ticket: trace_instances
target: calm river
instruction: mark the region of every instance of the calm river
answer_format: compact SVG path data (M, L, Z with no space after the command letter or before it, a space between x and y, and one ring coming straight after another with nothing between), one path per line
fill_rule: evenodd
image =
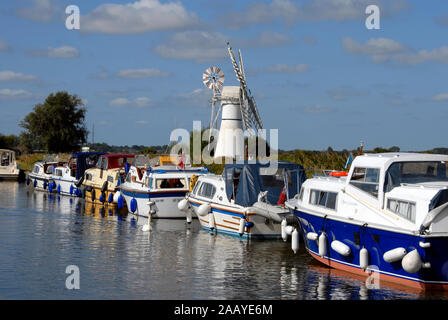
M305 252L302 243L298 253L294 255L289 244L282 241L249 241L223 235L214 235L200 228L196 219L189 227L184 220L153 220L151 232L142 231L143 219L136 221L130 216L124 217L86 205L84 201L76 198L53 196L29 189L24 183L0 182L0 299L147 299L192 300L225 299L312 300L319 299L328 300L339 299L346 300L423 299L446 298L437 293L423 294L403 288L393 288L381 283L380 289L367 290L364 280L327 268L316 262ZM66 281L71 274L66 272L67 266L76 266L79 271L79 289L67 290Z

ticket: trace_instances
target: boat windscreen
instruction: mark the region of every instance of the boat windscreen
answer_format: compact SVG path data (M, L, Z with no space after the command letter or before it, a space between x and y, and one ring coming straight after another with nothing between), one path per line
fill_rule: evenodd
M384 191L387 192L398 186L402 183L410 183L408 184L431 182L448 181L447 163L443 161L417 161L413 162L395 162L386 171L384 187Z

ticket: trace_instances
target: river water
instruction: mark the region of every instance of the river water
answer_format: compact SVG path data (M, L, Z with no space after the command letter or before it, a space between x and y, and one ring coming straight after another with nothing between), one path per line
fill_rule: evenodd
M245 240L225 235L216 235L202 229L196 219L190 226L183 220L153 220L150 232L141 230L145 219L135 220L131 215L123 216L85 204L82 199L50 195L29 188L24 183L0 182L0 299L157 299L180 300L241 299L248 300L335 300L446 299L439 293L418 293L406 288L397 288L381 283L379 289L367 289L364 279L324 267L307 254L302 243L298 254L293 254L289 244L279 240L261 241ZM79 289L67 289L67 282L74 273L66 268L74 265L79 272Z

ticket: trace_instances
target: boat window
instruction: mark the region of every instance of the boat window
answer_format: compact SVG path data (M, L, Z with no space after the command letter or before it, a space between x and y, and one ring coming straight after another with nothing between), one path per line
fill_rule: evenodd
M168 179L156 179L156 188L161 189L182 189L186 188L187 185L185 181L185 178L170 178Z
M197 193L199 189L200 184L201 186L201 182L197 182L194 187L192 192L193 194L197 194Z
M127 181L125 182L131 182L132 177L131 172L128 172L128 173L125 180Z
M86 180L92 180L92 174L88 173L86 175Z
M416 205L414 202L395 199L388 199L387 208L394 213L404 218L413 222L415 222L416 212Z
M9 153L0 153L1 157L1 166L9 166L10 162L11 162L10 155Z
M147 187L151 187L152 183L152 179L150 177L146 177L145 180L145 186Z
M54 166L48 166L46 169L46 174L52 174L54 171Z
M107 180L108 182L113 183L114 182L114 178L111 176L107 176Z
M283 168L279 168L274 172L273 173L271 168L262 168L264 167L260 168L260 175L262 179L263 185L266 188L283 188L285 184L284 175L285 174ZM288 181L291 185L291 177L289 173L289 171L287 175L288 179Z
M39 171L39 166L35 166L33 170L34 171L32 172L37 174Z
M310 204L325 207L329 209L333 209L333 211L336 207L336 204L337 194L338 193L319 190L310 190Z
M58 169L59 170L55 170L55 175L58 176L62 176L62 170Z
M379 179L380 169L376 168L366 168L356 167L353 172L350 182L350 184L366 192L375 197L378 197Z
M212 199L216 191L216 189L212 184L208 183L202 183L202 185L198 193L198 196L206 197Z
M385 177L384 191L387 192L398 186L402 183L417 183L441 181L448 181L448 176L447 163L443 161L417 161L413 162L395 162L387 169Z

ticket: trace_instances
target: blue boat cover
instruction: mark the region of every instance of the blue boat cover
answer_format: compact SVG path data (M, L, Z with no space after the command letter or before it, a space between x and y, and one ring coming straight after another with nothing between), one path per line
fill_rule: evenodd
M244 163L226 164L223 172L226 188L226 194L229 202L233 197L235 204L247 207L252 205L257 202L259 193L264 191L268 191L267 196L268 203L276 204L283 189L285 188L288 199L293 197L300 192L301 187L306 178L305 171L301 165L284 161L277 161L279 162L265 164L261 163ZM275 171L268 168L277 168Z
M74 153L73 152L72 157L77 159L76 162L76 174L75 176L78 181L82 176L83 176L85 171L91 167L88 162L91 158L96 158L107 153L102 152L81 152L79 153Z

